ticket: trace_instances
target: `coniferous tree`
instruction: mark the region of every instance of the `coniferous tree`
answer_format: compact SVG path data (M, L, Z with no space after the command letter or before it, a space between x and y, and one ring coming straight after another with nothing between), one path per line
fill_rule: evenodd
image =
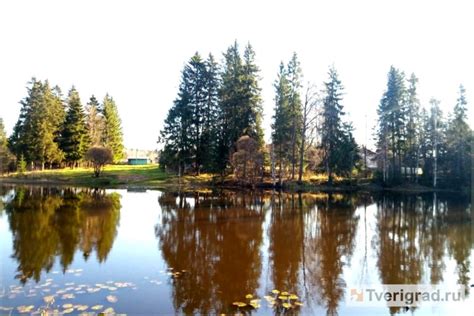
M378 115L378 133L377 145L382 156L383 174L383 180L387 182L390 168L390 179L397 182L401 176L401 172L402 150L405 143L405 139L406 91L404 81L404 73L392 66L388 74L388 78L387 89L383 96L377 111Z
M21 101L22 106L19 118L14 128L13 133L9 139L9 147L18 159L22 155L28 163L39 165L42 170L46 163L51 164L62 161L63 155L57 144L60 128L64 119L64 109L59 88L56 87L52 89L47 81L44 83L33 78L28 89L28 95L25 99Z
M103 146L103 142L104 138L103 134L104 126L104 119L101 107L97 99L92 95L86 107L86 120L88 131L90 143L90 147L99 146Z
M73 86L68 94L67 103L67 111L61 135L61 140L60 144L65 156L65 161L72 167L77 166L78 162L82 160L90 144L90 140L88 136L88 131L86 123L86 117L80 99L78 91Z
M193 89L190 79L190 68L187 64L183 70L179 88L178 95L169 111L164 123L164 127L160 133L161 140L165 144L160 157L160 166L167 169L176 170L180 176L184 173L187 165L191 164L193 157L193 139L191 131L192 127L192 120L193 110L191 104Z
M112 152L113 158L113 162L117 162L123 159L124 155L123 136L122 132L121 121L116 104L112 97L111 98L107 93L103 101L102 108L104 120L103 143L105 147L109 148Z
M471 170L470 166L471 160L471 149L472 131L467 122L467 105L466 92L464 87L460 84L459 91L459 95L453 111L451 119L449 120L446 134L447 158L449 162L447 169L451 182L457 185L466 184L470 182L470 174Z
M345 113L343 112L342 95L343 86L334 67L331 67L329 71L329 80L324 83L325 87L325 94L323 100L323 104L321 134L321 147L323 151L323 160L322 164L324 167L328 176L328 183L333 184L334 173L344 175L352 171L357 160L356 150L357 146L353 138L351 125L343 122L342 118Z
M420 138L418 125L420 125L420 105L417 94L417 87L418 79L413 73L408 80L407 98L406 111L406 142L405 163L409 168L409 174L412 180L416 179L416 175L419 161L419 156Z
M300 93L301 86L302 72L296 53L294 53L289 63L288 64L287 71L289 86L290 87L288 104L289 108L290 132L290 136L291 168L291 179L294 180L296 167L298 160L298 148L301 142L301 132L303 121L302 105Z
M7 171L12 160L12 156L8 148L8 141L3 120L0 116L0 174L1 174Z
M220 99L219 114L220 134L218 154L221 158L221 162L218 167L222 173L229 164L231 152L235 151L235 146L236 142L243 134L257 140L260 145L263 144L263 132L261 126L261 102L260 89L258 85L258 68L255 64L255 54L250 44L246 47L243 61L240 54L237 42L229 47L224 55L224 62L222 76L222 83L219 95Z
M282 61L279 71L277 79L274 84L275 90L275 113L273 117L272 131L273 129L272 138L272 150L274 157L275 163L278 168L278 176L280 184L281 184L285 175L286 165L290 156L289 155L289 150L291 143L289 137L291 134L291 123L290 116L289 97L291 88L288 80L287 71Z
M200 146L201 150L202 164L204 170L210 172L219 171L218 167L220 158L218 154L219 124L218 125L219 109L219 96L218 96L220 84L219 77L219 67L212 54L210 53L208 58L205 62L204 85L204 98L202 130L201 142Z

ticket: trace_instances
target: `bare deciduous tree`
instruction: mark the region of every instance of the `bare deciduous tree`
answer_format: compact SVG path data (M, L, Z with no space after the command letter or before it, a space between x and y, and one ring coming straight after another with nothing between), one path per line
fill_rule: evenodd
M113 156L111 150L107 148L103 147L92 147L87 151L86 156L86 160L90 161L93 165L94 171L94 175L95 177L99 177L102 170L105 165L113 161Z

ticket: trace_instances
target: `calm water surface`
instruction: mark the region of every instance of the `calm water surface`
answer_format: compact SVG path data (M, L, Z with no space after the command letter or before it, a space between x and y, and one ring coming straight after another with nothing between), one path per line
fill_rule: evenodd
M434 195L398 195L286 194L267 192L209 192L175 193L155 191L98 190L70 188L0 187L0 314L38 311L45 308L73 313L111 311L128 314L207 314L244 312L248 314L359 315L470 315L474 304L473 293L465 302L443 307L422 306L411 310L384 307L360 308L346 303L348 288L368 284L472 284L474 275L474 233L470 211L470 201L459 197ZM302 306L291 309L289 313L281 306L271 306L264 297L275 289L297 295ZM247 293L261 300L259 309L237 308L232 302L248 302Z

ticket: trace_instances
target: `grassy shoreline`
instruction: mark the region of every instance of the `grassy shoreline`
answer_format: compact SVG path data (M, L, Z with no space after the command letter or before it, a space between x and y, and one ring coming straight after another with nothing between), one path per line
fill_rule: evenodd
M23 174L14 173L9 175L0 176L0 184L27 185L68 186L108 188L115 189L121 188L130 189L185 189L189 190L223 188L240 190L246 188L235 181L229 180L219 183L215 181L213 176L208 174L197 176L186 175L180 181L176 175L168 174L159 169L158 165L144 165L140 166L122 165L111 165L106 167L99 178L93 177L93 168L60 169L28 172ZM460 191L455 191L435 189L418 185L404 185L393 187L384 187L366 181L362 183L342 183L331 186L306 180L302 185L295 182L286 183L281 189L285 191L298 191L309 192L313 191L344 192L364 191L373 192L387 191L405 193L447 192L464 193ZM272 185L268 182L256 184L258 188L271 189Z

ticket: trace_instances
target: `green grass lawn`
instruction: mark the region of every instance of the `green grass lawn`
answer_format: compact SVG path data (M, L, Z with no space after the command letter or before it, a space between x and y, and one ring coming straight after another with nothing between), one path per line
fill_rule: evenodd
M99 178L94 177L92 168L70 168L27 172L22 174L14 173L7 176L0 177L0 182L26 184L62 184L93 187L134 187L155 188L174 187L180 185L176 175L166 173L160 169L158 165L110 165L105 167ZM190 186L199 186L209 184L212 180L212 175L207 174L203 174L199 176L193 176L187 175L181 179L181 185Z

